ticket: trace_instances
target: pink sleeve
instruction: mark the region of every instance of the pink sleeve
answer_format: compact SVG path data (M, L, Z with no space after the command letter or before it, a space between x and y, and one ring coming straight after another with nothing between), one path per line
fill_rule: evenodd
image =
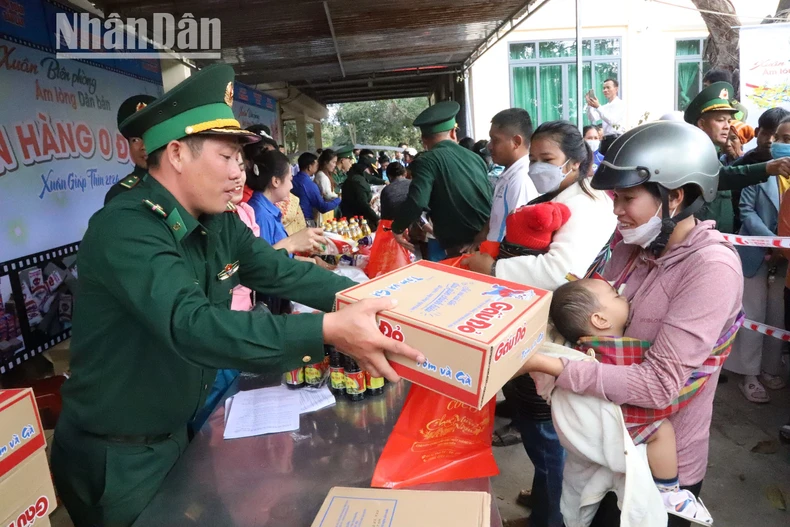
M231 310L238 311L248 311L252 309L251 290L245 286L238 285L233 289L231 305ZM251 229L256 237L260 237L260 228L255 220L255 213L251 206L243 202L237 205L237 210L239 218L247 227Z
M260 237L260 228L255 219L255 213L251 206L246 203L241 202L237 206L237 210L239 217L244 224L253 231L255 237Z
M556 385L574 392L595 396L619 404L629 404L646 408L665 408L674 400L692 372L707 359L720 336L734 320L741 307L742 275L727 262L718 260L698 265L690 266L673 289L675 293L669 300L669 307L657 336L641 364L628 366L605 365L588 362L568 362Z

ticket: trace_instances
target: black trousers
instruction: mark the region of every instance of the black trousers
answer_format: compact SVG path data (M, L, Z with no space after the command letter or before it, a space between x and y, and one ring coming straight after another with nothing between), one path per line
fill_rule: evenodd
M620 511L617 505L617 498L615 493L609 492L601 502L598 510L592 522L590 527L619 527L620 523ZM669 515L668 527L690 527L691 523L678 517L673 515ZM702 486L702 480L698 483L690 486L682 486L681 488L692 492L696 498L699 496Z

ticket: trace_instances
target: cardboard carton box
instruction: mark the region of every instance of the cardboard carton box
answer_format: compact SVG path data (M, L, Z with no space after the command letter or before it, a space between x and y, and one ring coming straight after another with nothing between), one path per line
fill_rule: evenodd
M48 515L56 508L56 498L46 457L46 438L41 424L32 390L27 388L16 390L0 390L0 497L0 525L18 527L45 526L49 525Z
M390 357L394 369L404 378L476 408L482 408L537 349L545 336L551 296L550 292L431 262L420 261L336 294L336 310L365 298L389 297L399 301L395 308L379 314L379 328L386 336L403 341L422 352L427 359L423 364L417 364L400 357Z
M486 492L420 491L334 487L330 491L311 527L335 527L341 525L352 525L356 527L432 527L441 526L464 527L490 527L491 496Z

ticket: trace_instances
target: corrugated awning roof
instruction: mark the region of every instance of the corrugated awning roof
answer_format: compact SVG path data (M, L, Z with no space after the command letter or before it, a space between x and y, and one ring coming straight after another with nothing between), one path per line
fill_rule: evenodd
M461 73L465 62L481 44L503 29L509 19L524 13L527 4L539 4L541 0L390 0L385 2L373 0L265 0L230 1L226 0L190 1L180 0L98 0L97 5L107 14L117 12L123 17L151 17L153 13L168 12L178 19L184 13L190 13L197 19L208 17L221 19L222 61L234 66L239 81L249 85L287 81L324 103L430 95L437 74Z

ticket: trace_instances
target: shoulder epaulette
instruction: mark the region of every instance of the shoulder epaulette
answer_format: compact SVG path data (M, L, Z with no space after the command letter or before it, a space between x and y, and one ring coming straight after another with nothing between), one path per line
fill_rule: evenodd
M141 202L147 207L154 213L165 219L169 216L167 214L160 205L156 204L149 200L145 199Z
M131 174L125 178L118 183L125 188L130 189L134 188L141 180L140 176L135 175Z
M231 202L227 202L226 208L225 212L235 212L237 211L237 207Z

